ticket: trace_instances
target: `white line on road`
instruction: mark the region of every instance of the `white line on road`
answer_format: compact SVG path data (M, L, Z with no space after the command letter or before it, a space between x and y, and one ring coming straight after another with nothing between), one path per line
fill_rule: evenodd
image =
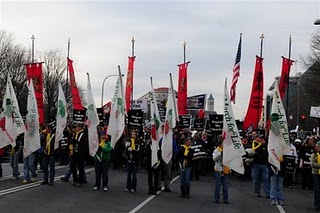
M154 198L156 195L152 195L150 196L144 201L132 210L128 213L134 213L138 211L139 210ZM171 182L170 184L171 184L177 180L180 176L176 176ZM161 193L161 191L157 193L157 194ZM162 187L162 191L164 188L165 187Z
M35 187L41 186L40 184L42 181L43 180L34 182L19 186L3 190L0 191L0 196L1 196L13 193ZM94 171L94 168L90 168L85 170L86 173L90 173L90 172ZM56 181L60 180L61 177L64 177L64 175L60 175L62 176L58 176L54 178L54 181Z
M285 213L285 211L281 205L277 205L278 209L279 209L280 213Z

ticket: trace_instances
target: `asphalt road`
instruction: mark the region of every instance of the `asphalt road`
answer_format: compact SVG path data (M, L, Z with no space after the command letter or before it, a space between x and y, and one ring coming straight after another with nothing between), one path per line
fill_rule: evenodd
M109 172L109 192L91 190L94 183L94 169L87 167L87 175L88 183L80 187L75 187L68 183L60 181L60 176L64 174L69 168L65 166L58 166L56 172L56 180L53 186L40 186L42 173L38 173L38 181L30 184L21 184L22 179L18 180L11 180L10 175L11 171L8 164L4 164L4 177L0 179L0 213L15 213L19 212L28 213L47 213L66 212L70 213L93 212L137 212L141 213L180 212L216 212L214 213L225 212L229 213L244 212L266 213L275 212L300 213L313 212L313 191L306 190L302 190L300 185L295 185L293 189L284 189L285 201L285 206L272 206L269 199L262 197L258 198L254 196L252 182L241 180L237 177L230 177L229 182L229 198L230 204L216 204L213 202L214 180L213 175L201 176L199 181L192 181L191 192L191 199L179 198L179 178L174 172L174 177L171 185L172 193L162 191L156 196L147 195L148 188L147 183L147 174L145 170L141 169L138 174L138 187L136 193L132 193L124 192L126 180L126 173L125 169L114 170L111 168ZM22 167L20 171L22 174Z

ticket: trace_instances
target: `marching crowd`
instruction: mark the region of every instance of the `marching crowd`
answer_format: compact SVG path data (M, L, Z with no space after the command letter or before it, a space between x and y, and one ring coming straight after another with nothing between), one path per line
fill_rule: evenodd
M161 148L157 153L159 161L155 164L151 164L152 152L151 131L146 128L142 131L132 130L128 134L126 130L113 149L111 145L110 138L107 134L107 126L98 126L98 133L100 142L98 151L92 159L89 155L88 134L86 126L82 122L67 128L64 132L64 137L60 142L59 149L54 150L54 126L47 124L41 132L41 149L23 159L24 166L23 177L23 183L35 181L37 177L36 169L38 164L43 172L43 180L40 185L54 185L55 163L57 159L57 153L61 165L69 165L69 170L61 180L67 183L72 175L73 180L72 185L79 187L87 183L85 169L85 163L94 164L95 172L95 182L92 190L100 190L109 191L108 171L111 165L115 168L126 167L127 177L123 191L133 193L137 192L137 171L144 167L147 171L148 177L149 195L156 195L161 188L161 180L164 180L164 192L171 192L170 183L172 176L172 171L179 171L181 197L190 198L190 181L199 180L201 175L214 174L215 179L214 202L219 204L221 193L224 204L229 204L228 187L228 178L230 174L236 175L223 164L223 139L221 135L214 135L203 132L192 131L188 129L173 132L172 148L173 158L168 164L161 159ZM301 183L302 190L314 190L314 209L320 212L320 139L315 136L307 136L304 140L295 136L291 136L291 146L290 151L280 158L281 169L279 170L268 162L267 136L259 134L255 130L242 136L242 143L246 151L243 159L245 170L243 175L236 174L242 179L252 179L254 192L257 197L261 197L263 191L265 197L270 199L272 205L284 205L283 187L293 189L293 183ZM12 178L18 181L20 174L18 165L23 148L23 134L16 139L16 147L10 150L10 163L12 170ZM5 154L5 148L1 148L0 153L0 177L2 177L1 159ZM160 140L159 148L163 142Z

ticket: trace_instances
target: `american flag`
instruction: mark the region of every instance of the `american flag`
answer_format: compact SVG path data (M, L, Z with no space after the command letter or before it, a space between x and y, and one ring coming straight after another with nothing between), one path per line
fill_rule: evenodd
M242 33L240 33L240 39L239 41L238 48L236 56L235 63L233 69L233 77L230 90L230 101L231 101L235 104L236 89L236 85L238 81L238 79L240 75L240 69L241 51L242 37Z

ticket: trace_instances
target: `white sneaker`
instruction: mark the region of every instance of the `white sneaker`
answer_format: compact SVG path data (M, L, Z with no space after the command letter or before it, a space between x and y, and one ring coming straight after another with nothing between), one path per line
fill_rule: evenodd
M22 182L22 183L27 184L28 182L25 178Z
M37 179L34 177L32 177L31 180L31 182L35 182Z
M103 190L104 191L108 191L109 190L108 187L104 187Z
M135 191L136 190L132 189L131 188L130 193L135 193Z
M93 186L93 190L99 190L99 187L95 186L94 188Z
M125 188L124 192L125 190L125 192L129 192L129 189Z

